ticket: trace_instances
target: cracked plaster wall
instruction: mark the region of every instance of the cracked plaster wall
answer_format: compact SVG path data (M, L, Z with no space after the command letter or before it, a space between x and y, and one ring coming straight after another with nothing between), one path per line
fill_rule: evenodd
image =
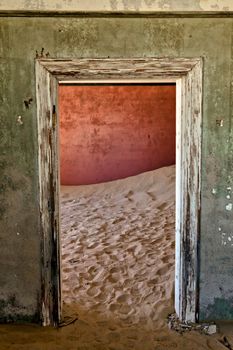
M204 62L203 138L202 151L202 196L200 258L200 307L201 319L233 318L233 246L229 238L233 237L233 212L232 208L233 170L232 117L233 105L233 47L232 43L233 27L233 18L142 18L62 17L26 17L0 17L0 24L0 179L0 264L1 268L0 281L0 321L29 320L37 323L40 316L40 246L38 196L37 139L35 93L35 69L34 62L36 51L40 52L42 48L53 57L142 57L159 56L186 57L203 56ZM195 0L193 6L199 7L201 2ZM32 6L32 2L21 2L25 5ZM0 9L4 6L4 1L0 2Z

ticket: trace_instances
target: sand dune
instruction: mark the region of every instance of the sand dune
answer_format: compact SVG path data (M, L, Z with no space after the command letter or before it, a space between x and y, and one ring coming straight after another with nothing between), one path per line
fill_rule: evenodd
M174 210L175 194L175 167L171 166L125 179L98 185L74 187L61 187L61 220L62 270L63 316L78 317L77 321L69 326L57 329L34 326L0 326L0 349L29 350L196 350L210 349L217 350L226 349L219 340L220 334L208 336L191 331L182 335L168 329L166 322L167 315L175 310L173 306L175 226ZM229 336L229 341L233 341Z
M140 325L148 330L165 321L162 315L172 309L171 301L174 278L174 182L175 176L173 166L145 173L125 179L107 183L89 186L71 187L62 187L61 196L62 253L63 299L66 304L75 303L85 310L87 315L94 311L103 319L114 318L119 321L118 331L125 325Z

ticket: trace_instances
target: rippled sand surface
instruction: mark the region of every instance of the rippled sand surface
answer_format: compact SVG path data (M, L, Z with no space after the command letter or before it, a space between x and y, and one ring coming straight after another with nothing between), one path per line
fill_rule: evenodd
M63 317L78 318L73 324L57 329L26 325L0 326L0 349L35 350L192 350L212 349L216 350L227 349L219 341L220 335L206 336L193 331L180 335L168 329L166 322L167 315L174 311L173 300L174 276L175 226L175 166L170 166L125 179L97 185L61 188L61 222Z

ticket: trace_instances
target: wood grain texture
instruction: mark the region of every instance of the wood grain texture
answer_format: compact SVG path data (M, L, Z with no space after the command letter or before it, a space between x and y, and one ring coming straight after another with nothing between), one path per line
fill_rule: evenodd
M178 301L179 314L182 319L193 321L198 321L198 288L198 277L199 273L198 269L199 263L198 250L200 215L200 186L201 154L201 136L202 92L202 62L200 61L188 74L181 82L181 103L180 128L178 145L177 166L180 174L177 177L177 193L179 190L181 195L177 201L176 223L177 237L176 244L179 245L179 264L177 265L178 271L176 271L179 286L179 303Z
M104 79L149 79L161 77L170 77L177 78L186 74L199 62L199 58L174 58L172 59L164 57L166 58L144 58L122 59L77 59L68 60L54 59L39 59L40 64L46 68L50 73L57 76L59 81L66 80L68 76L71 79L84 80L89 79L93 80Z
M56 113L56 82L54 77L37 62L36 66L37 90L37 110L38 132L38 152L39 166L40 204L41 238L41 246L42 266L41 273L42 281L41 292L42 296L41 305L41 316L43 325L57 325L60 313L60 264L59 251L60 249L59 238L59 177L57 159L57 144Z
M115 79L122 81L126 79L152 79L162 80L168 78L178 82L179 87L177 117L178 118L177 143L176 230L176 296L175 305L178 316L184 321L198 321L199 313L198 306L199 276L198 268L199 260L198 251L200 216L200 184L201 150L202 91L202 58L149 58L127 59L78 59L68 60L46 59L36 59L37 99L39 152L40 200L43 267L42 268L43 291L42 310L44 325L56 325L60 318L60 299L59 270L60 266L59 249L59 172L58 161L59 157L58 140L58 125L56 116L57 106L57 85L59 81L68 80L76 81L88 80L93 81Z

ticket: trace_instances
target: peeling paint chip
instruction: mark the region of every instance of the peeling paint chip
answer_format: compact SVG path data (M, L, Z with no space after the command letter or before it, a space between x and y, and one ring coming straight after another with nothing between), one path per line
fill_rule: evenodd
M17 123L21 125L23 124L22 117L19 115L17 118Z
M223 127L223 119L220 119L216 120L216 125L220 127Z
M226 210L231 211L233 206L233 204L231 203L230 203L226 205Z

